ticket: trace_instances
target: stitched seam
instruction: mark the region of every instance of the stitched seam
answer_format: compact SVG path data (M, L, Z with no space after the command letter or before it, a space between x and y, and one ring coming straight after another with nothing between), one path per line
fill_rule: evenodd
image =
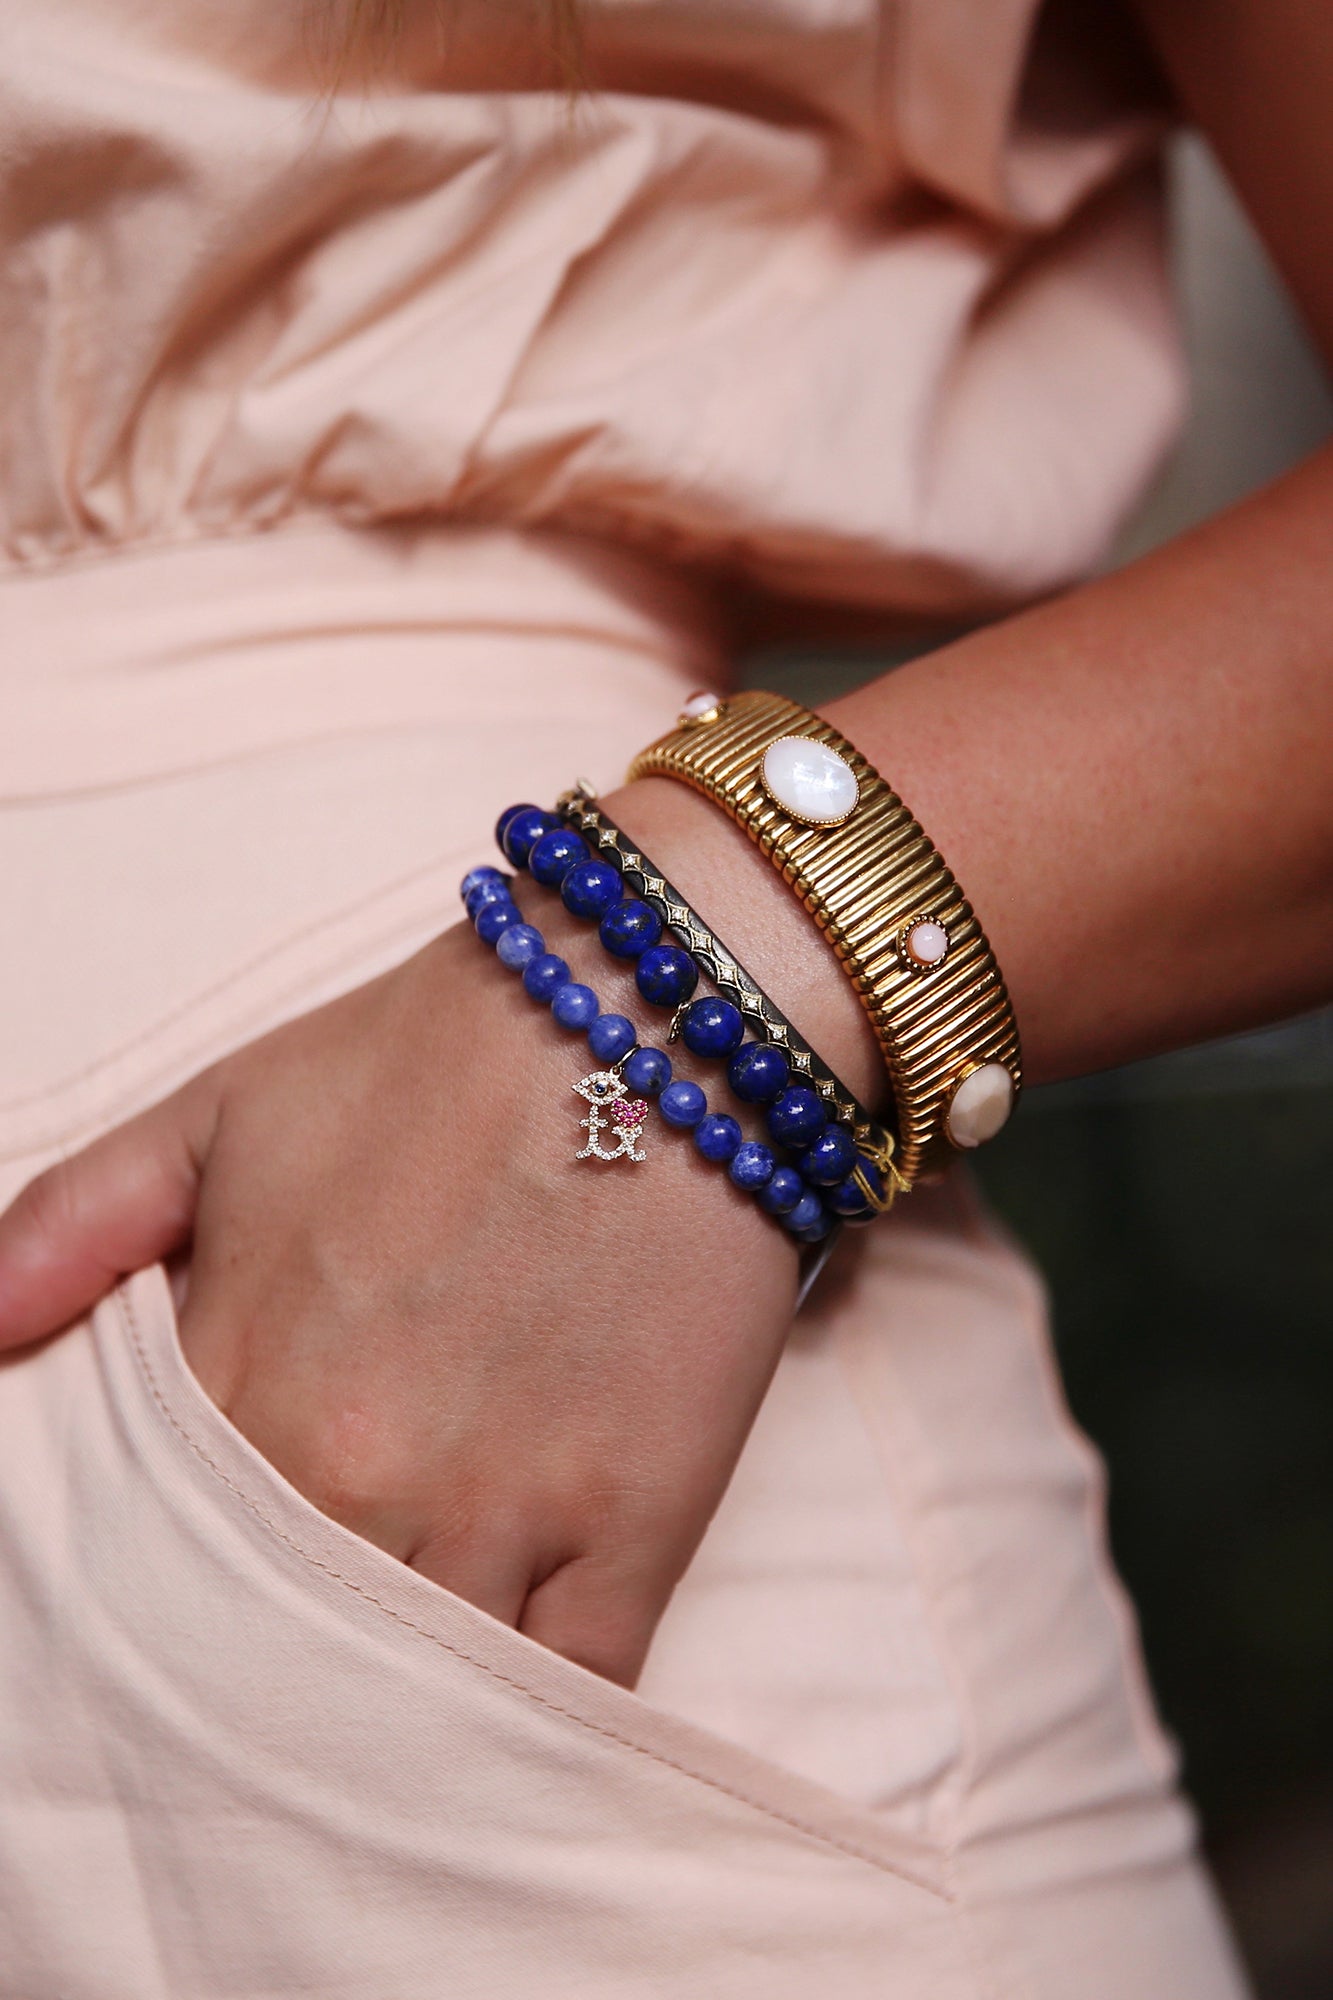
M727 1785L560 1704L418 1624L316 1556L275 1523L249 1495L207 1453L175 1416L158 1384L131 1301L124 1286L117 1286L116 1295L140 1367L158 1408L185 1445L275 1538L310 1566L347 1588L402 1626L541 1707L589 1731L723 1795L825 1847L865 1863L912 1886L948 1905L953 1896L852 1842L845 1841Z

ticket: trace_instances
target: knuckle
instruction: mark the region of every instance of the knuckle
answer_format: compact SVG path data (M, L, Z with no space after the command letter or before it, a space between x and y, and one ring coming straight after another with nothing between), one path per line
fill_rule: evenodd
M15 1234L34 1243L39 1252L58 1253L77 1229L78 1213L72 1178L67 1168L62 1164L47 1169L26 1185L17 1198L10 1213L10 1225Z

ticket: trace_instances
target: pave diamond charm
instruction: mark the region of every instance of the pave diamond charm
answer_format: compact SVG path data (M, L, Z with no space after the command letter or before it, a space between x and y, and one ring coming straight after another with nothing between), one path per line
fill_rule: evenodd
M588 1135L587 1144L575 1155L575 1159L596 1158L611 1162L623 1158L639 1162L646 1157L640 1148L642 1135L639 1129L649 1109L645 1100L628 1098L624 1081L612 1070L601 1070L590 1073L570 1088L589 1105L588 1115L579 1122ZM614 1134L616 1145L608 1147L602 1143L602 1136L608 1129Z
M794 819L811 826L836 826L848 819L858 804L860 786L854 770L840 753L813 738L788 736L777 739L764 751L759 773L766 792Z

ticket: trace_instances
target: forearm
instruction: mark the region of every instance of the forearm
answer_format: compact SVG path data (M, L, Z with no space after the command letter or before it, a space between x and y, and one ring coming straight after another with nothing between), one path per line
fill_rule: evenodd
M1030 1081L1052 1080L1292 1013L1333 992L1333 454L1329 449L1263 493L1129 568L978 633L868 685L824 710L903 795L955 870L989 934L1015 1000ZM661 781L621 792L610 804L811 1037L866 1093L876 1088L876 1048L844 974L774 870L713 806Z

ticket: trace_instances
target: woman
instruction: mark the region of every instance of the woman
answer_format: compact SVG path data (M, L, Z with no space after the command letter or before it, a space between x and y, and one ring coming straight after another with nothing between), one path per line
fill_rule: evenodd
M8 937L0 1242L1 1436L0 1961L14 1995L798 1995L1213 2000L1241 1991L1102 1541L1099 1469L1061 1407L1034 1280L953 1177L842 1245L794 1327L796 1246L769 1218L666 1139L631 1173L575 1161L569 1051L452 911L501 805L619 776L694 686L725 684L743 597L782 630L846 612L971 615L1046 597L824 710L904 796L968 890L1009 984L1034 1082L1287 1014L1330 992L1329 456L1126 572L1051 596L1089 567L1161 453L1180 401L1154 170L1169 83L1214 139L1321 340L1333 342L1333 285L1320 250L1333 28L1298 0L1143 0L1137 24L1076 7L603 4L579 20L581 93L570 102L567 31L498 4L416 10L320 69L345 27L255 6L59 0L10 16L4 90L9 415L3 845ZM841 965L765 857L704 797L658 776L603 800L865 1104L890 1107L882 1055ZM530 881L522 910L609 1001L634 991Z

